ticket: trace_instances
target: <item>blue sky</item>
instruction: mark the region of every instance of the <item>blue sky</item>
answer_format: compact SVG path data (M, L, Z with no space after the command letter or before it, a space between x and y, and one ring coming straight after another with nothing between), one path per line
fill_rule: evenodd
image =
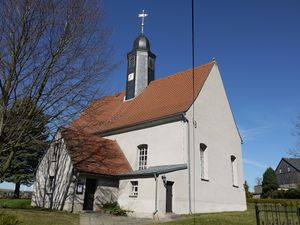
M261 176L268 166L275 168L282 157L288 157L287 151L294 146L296 139L292 134L297 117L300 113L300 28L300 0L251 0L246 1L234 0L221 1L195 0L195 20L196 32L195 36L196 48L196 65L204 64L215 57L218 63L229 99L239 128L244 140L243 150L245 178L252 187L255 182L255 178ZM104 5L106 9L107 23L113 28L113 37L112 42L115 49L115 59L120 62L118 69L113 72L114 87L112 91L118 91L125 88L126 67L126 53L131 50L133 42L140 32L140 21L137 15L144 8L149 14L145 22L145 34L150 39L152 51L157 55L156 66L156 79L191 67L191 1L183 0L128 0L124 1L114 0L104 0Z
M287 151L294 146L296 139L292 134L294 127L293 123L300 113L300 28L300 0L250 0L246 1L236 0L195 0L195 45L195 65L201 65L216 57L235 118L244 140L243 150L245 178L252 187L256 177L261 176L267 166L276 167L281 157L288 157ZM103 0L107 25L112 29L112 44L114 48L114 59L118 64L111 77L109 93L125 89L126 65L126 54L131 50L134 39L140 34L140 19L136 16L144 8L149 15L145 22L145 33L151 43L151 49L156 55L156 79L191 67L191 0Z

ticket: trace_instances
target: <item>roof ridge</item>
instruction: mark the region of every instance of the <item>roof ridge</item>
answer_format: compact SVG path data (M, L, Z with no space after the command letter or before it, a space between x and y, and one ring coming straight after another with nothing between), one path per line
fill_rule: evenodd
M173 77L177 75L182 74L189 72L192 72L193 68L188 68L190 69L186 69L179 72L173 73L175 74L170 74L160 78L160 79L152 81L153 83L164 79L169 79L167 78ZM200 69L198 68L209 66L211 64L216 63L215 61L211 61L205 64L202 64L194 67L194 69Z
M193 68L188 68L190 69L186 69L179 72L173 73L162 77L159 79L151 81L149 85L152 83L155 83L164 79L169 79L167 78L173 77L177 75L189 72L193 70ZM113 93L110 95L103 96L92 101L92 103L98 101L102 100L106 98L111 97L115 95L117 97L125 92L125 88L124 90L114 93ZM208 63L199 65L194 67L194 69L198 69L202 67L209 66L211 64L213 64L217 62L213 60L209 62Z
M111 129L123 126L161 118L163 116L171 115L188 110L198 96L205 82L216 62L215 61L211 61L205 64L194 67L196 83L195 97L192 101L190 94L192 82L190 74L192 74L193 68L187 69L151 82L140 95L130 101L124 101L123 96L124 98L125 91L109 95L96 100L85 110L81 114L70 126L78 126L88 130L87 132L97 133L97 132ZM107 108L100 109L104 106L107 105Z

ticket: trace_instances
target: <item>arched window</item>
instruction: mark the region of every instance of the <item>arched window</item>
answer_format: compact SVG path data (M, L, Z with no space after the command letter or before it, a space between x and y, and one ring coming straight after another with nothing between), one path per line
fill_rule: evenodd
M231 155L231 162L232 182L234 187L238 187L238 181L237 166L237 161L235 156L233 155Z
M139 165L138 169L141 170L146 169L147 167L147 155L148 145L146 144L142 144L138 146L139 156Z
M208 179L208 166L207 151L207 147L204 143L200 143L200 152L199 150L200 156L200 178L203 180L208 181L209 177Z

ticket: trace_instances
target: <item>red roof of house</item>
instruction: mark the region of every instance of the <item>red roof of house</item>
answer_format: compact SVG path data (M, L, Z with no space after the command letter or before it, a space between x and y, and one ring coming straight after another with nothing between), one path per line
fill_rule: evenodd
M66 142L67 148L74 166L79 172L91 173L105 175L116 175L127 172L132 171L131 167L116 141L114 141L91 134L85 134L81 132L76 131L69 128L62 128L61 130L62 136Z
M71 127L79 129L89 133L108 131L109 130L133 125L162 118L168 116L174 115L188 110L193 103L193 99L192 95L193 87L192 69L191 69L174 74L158 80L152 81L141 94L134 98L124 102L125 91L102 98L93 102L71 125ZM200 66L194 68L194 93L196 98L201 90L215 62L213 61L210 63Z

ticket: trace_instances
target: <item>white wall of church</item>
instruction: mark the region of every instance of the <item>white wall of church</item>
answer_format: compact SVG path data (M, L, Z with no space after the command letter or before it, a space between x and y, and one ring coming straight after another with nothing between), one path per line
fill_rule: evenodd
M133 169L134 170L138 169L138 146L141 144L148 144L148 156L147 165L148 167L153 166L186 163L186 156L184 142L184 129L183 122L179 121L180 122L175 122L152 127L132 131L115 135L104 137L112 140L116 140L126 157Z
M148 217L152 218L155 211L155 178L145 178L143 179L120 180L119 193L119 197L118 201L121 207L134 211L128 215L131 215L138 217ZM187 170L182 170L180 171L172 172L164 175L168 181L174 182L173 187L172 207L172 211L177 214L184 214L188 213L188 187ZM158 184L157 195L157 213L154 215L159 218L165 217L166 209L166 188L162 179L162 174L157 179ZM131 196L131 181L138 181L139 187L138 196L136 197Z
M36 180L33 187L32 205L45 208L59 209L70 211L73 198L74 188L75 183L72 183L73 173L73 168L70 157L66 150L66 146L62 140L61 145L57 150L56 157L53 157L54 147L53 143L49 148L40 163L36 173ZM58 133L55 139L60 139L60 134ZM52 181L49 180L53 177Z
M245 195L243 185L244 181L242 155L241 145L241 141L227 98L217 64L212 69L212 70L195 102L195 114L196 128L194 129L195 135L195 151L191 150L192 199L195 200L195 210L193 207L191 211L200 212L208 212L246 210L246 206ZM205 151L207 157L203 160L206 160L205 170L208 180L201 180L200 150L200 143L204 143L207 147ZM231 165L231 156L236 157L237 175L237 187L233 187L233 173ZM187 111L187 117L190 122L190 128L192 134L192 128L191 124L192 118L192 107ZM191 146L193 146L192 139Z
M191 158L191 208L192 212L212 212L245 210L246 206L245 195L243 186L244 180L242 160L241 140L230 107L219 71L216 64L212 69L210 74L194 104L195 110L195 119L197 124L195 130L195 141L193 144L192 137L192 108L185 114L189 121ZM134 170L138 170L138 150L137 146L140 144L148 144L148 166L164 165L188 163L187 127L187 123L181 121L128 132L107 137L118 142L126 157ZM130 180L126 180L120 181L119 198L118 200L121 206L134 211L138 216L145 216L145 213L153 213L155 209L155 181L153 177L148 179L136 179L139 183L139 194L137 198L129 197L131 190ZM173 212L178 214L189 213L189 203L188 170L184 170L166 174L167 180L174 182L173 189ZM160 175L158 182L158 205L159 215L166 213L166 191ZM204 158L205 162L205 178L208 180L201 180L200 149L200 143L204 143L207 147ZM232 156L235 157L236 174L233 180ZM195 143L195 150L192 149Z
M167 165L187 163L186 138L186 132L184 122L180 121L161 125L119 134L105 137L114 140L116 140L123 151L134 171L138 169L138 150L137 146L141 144L148 144L148 154L147 167L163 165ZM155 210L155 179L153 178L144 179L120 180L119 195L118 201L121 207L134 211L134 216L152 216L152 214ZM188 213L188 193L187 170L185 170L169 173L165 175L168 181L174 181L173 190L173 212L180 214L181 213ZM158 178L158 208L159 214L166 212L166 190L160 175ZM138 197L129 197L131 192L131 181L138 181L139 190L138 191Z

